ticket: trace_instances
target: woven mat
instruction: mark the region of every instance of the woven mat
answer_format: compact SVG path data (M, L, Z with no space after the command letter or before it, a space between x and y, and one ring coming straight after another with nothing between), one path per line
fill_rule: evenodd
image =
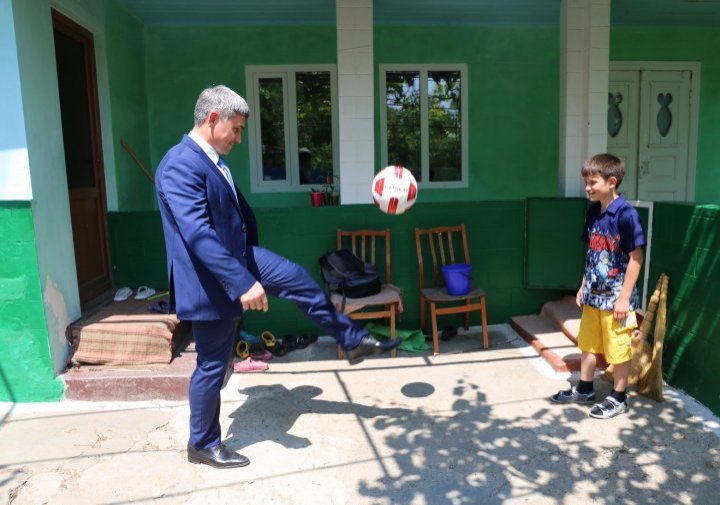
M172 359L173 353L184 333L180 327L180 323L175 314L161 314L150 312L147 307L159 301L136 300L131 298L122 302L113 302L69 326L68 333L73 351L72 362L77 365L83 364L102 365L119 365L169 363Z

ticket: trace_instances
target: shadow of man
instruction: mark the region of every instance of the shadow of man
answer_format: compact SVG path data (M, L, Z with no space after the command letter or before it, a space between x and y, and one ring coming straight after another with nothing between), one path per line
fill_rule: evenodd
M243 394L247 394L248 398L244 405L230 415L232 421L228 431L230 437L226 444L235 451L269 439L290 449L298 449L308 447L312 443L310 439L293 435L289 432L302 414L352 414L362 418L377 418L385 425L394 424L408 418L413 414L412 410L401 408L382 408L347 402L314 399L324 391L316 386L304 385L289 389L281 384L255 386L238 390Z

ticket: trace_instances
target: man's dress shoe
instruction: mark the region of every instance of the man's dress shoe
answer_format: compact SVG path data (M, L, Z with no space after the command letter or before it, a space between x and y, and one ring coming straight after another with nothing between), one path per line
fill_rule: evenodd
M245 466L250 463L248 458L226 448L222 443L213 447L202 449L195 449L188 445L187 450L187 457L189 462L205 464L217 468L232 468Z
M402 339L384 340L380 341L373 337L368 335L367 335L362 338L357 346L351 349L346 350L346 355L349 362L352 365L356 364L364 360L364 358L368 356L382 353L390 350L398 346L402 343Z

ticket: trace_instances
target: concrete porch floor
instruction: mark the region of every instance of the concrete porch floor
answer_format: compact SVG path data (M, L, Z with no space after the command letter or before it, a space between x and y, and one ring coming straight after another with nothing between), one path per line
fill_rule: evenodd
M588 417L589 407L553 405L547 397L568 385L569 373L557 374L535 351L506 325L491 326L489 350L480 350L480 334L460 335L442 346L441 356L400 354L398 358L376 357L353 367L336 358L334 341L324 338L309 348L272 361L268 372L234 375L223 394L221 421L227 445L252 459L250 467L220 471L185 460L188 414L187 401L85 402L70 400L47 404L0 404L0 502L14 505L43 503L64 504L156 503L160 504L251 503L308 504L603 503L715 503L720 492L720 425L716 417L683 393L667 388L668 400L660 404L632 393L629 413L602 422ZM601 399L611 386L598 380L596 384Z

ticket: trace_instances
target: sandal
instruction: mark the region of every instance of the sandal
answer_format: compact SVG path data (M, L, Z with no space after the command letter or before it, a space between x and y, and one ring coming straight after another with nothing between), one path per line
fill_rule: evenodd
M268 332L267 330L262 332L261 337L260 337L267 348L272 348L276 346L277 345L277 341L273 334L269 331Z
M265 349L257 350L254 349L250 351L249 358L250 358L256 361L262 361L266 362L271 360L273 358L273 354L269 351Z
M283 344L279 342L274 346L270 350L273 356L278 357L284 356L287 352L287 350Z
M130 296L133 292L129 287L123 287L118 289L114 296L114 301L123 301L129 298Z
M134 298L137 300L143 300L148 298L156 293L155 289L145 286L140 286L138 289L136 294Z
M287 335L282 338L282 345L285 347L286 351L291 351L299 348L298 343L298 337L294 335Z
M448 326L443 329L441 334L440 336L440 340L444 341L448 341L455 337L458 333L456 328L452 326Z

